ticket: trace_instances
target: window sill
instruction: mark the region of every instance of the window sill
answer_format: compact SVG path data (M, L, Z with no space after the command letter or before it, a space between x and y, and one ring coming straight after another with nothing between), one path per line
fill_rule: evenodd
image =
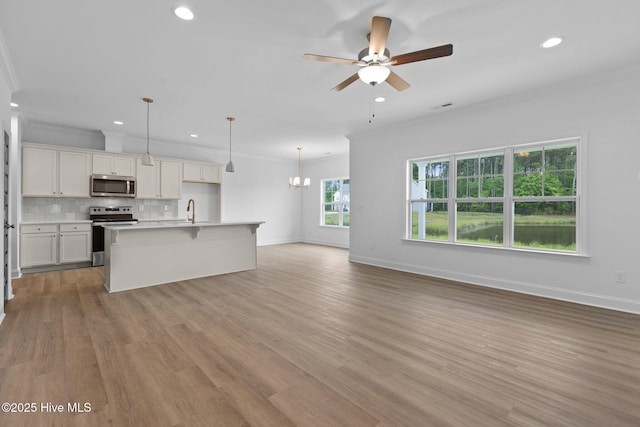
M590 255L585 253L568 252L562 251L542 250L523 248L513 248L501 246L480 245L465 243L431 240L421 240L417 239L403 238L403 241L429 244L442 245L456 247L466 247L482 249L494 250L521 253L526 253L556 256L562 256L578 258L590 258Z
M345 229L349 229L349 226L330 225L321 224L318 226L323 227L330 228Z

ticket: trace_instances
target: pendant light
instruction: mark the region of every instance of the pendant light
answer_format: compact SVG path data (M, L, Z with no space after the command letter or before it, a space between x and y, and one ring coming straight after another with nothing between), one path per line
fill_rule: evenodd
M141 164L145 166L154 166L154 160L150 153L149 146L150 148L149 133L149 105L154 102L154 100L146 97L142 99L147 105L147 149L146 153L142 156Z
M302 180L301 167L301 152L302 148L297 146L298 154L298 175L294 177L289 177L289 187L308 189L310 185L310 178L306 177L303 182Z
M229 117L225 118L229 121L229 161L227 165L226 166L226 172L230 172L231 173L235 172L234 165L231 159L231 140L232 142L231 135L231 128L232 122L236 119L233 117Z

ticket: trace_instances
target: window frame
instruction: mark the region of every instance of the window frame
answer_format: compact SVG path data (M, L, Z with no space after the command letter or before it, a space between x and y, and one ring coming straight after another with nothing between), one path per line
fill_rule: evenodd
M586 215L586 200L584 196L587 183L585 174L587 154L586 135L580 134L560 138L514 145L440 155L407 159L406 164L407 173L406 204L406 229L405 240L419 242L479 247L484 248L547 253L578 256L587 256ZM514 156L516 152L526 150L546 149L576 144L576 162L575 167L576 187L574 196L514 196ZM561 202L563 201L575 202L575 230L576 244L575 251L571 251L515 246L514 235L515 202ZM503 240L502 245L482 244L457 241L457 211L459 203L484 203L487 202L503 203ZM503 154L503 176L504 188L502 197L480 197L480 193L475 197L457 197L458 165L456 161L471 157L496 155L498 153ZM435 200L412 198L413 163L448 160L449 164L448 177L448 198ZM448 203L448 238L443 240L424 238L414 238L412 232L413 216L412 207L415 202L427 202Z
M338 190L341 195L343 194L344 181L348 179L350 185L350 177L341 177L339 178L326 178L320 180L320 226L336 228L350 228L350 215L349 216L349 225L344 225L344 210L345 206L350 214L350 193L349 191L349 200L345 203L343 196L340 197L340 201L336 202L325 202L325 181L338 181ZM330 224L325 224L325 207L328 205L338 205L338 225Z

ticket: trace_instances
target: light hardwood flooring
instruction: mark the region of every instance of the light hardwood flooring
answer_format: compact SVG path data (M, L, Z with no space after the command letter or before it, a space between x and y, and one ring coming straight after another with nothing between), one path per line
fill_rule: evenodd
M0 413L0 426L351 426L640 426L640 316L429 278L348 262L346 250L313 245L291 244L258 248L258 270L180 282L113 294L102 289L102 268L31 274L14 281L15 298L6 305L7 316L0 328L0 401L37 404L37 413ZM66 404L89 402L91 412L70 414ZM43 413L41 403L64 404L64 413Z

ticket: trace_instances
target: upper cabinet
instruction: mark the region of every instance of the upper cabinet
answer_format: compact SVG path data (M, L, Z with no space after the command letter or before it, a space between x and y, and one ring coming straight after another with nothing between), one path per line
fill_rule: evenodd
M133 157L105 154L93 154L93 174L106 175L135 176L135 158Z
M192 182L215 183L221 183L221 170L219 165L196 163L189 163L185 162L183 165L183 181Z
M182 173L182 163L166 161L162 160L160 163L160 190L161 198L166 199L181 199L182 179L181 181Z
M160 160L156 160L154 166L143 166L140 159L136 159L136 183L137 187L136 192L136 197L140 199L180 199L181 193L182 163Z
M22 187L22 195L29 197L90 197L90 180L92 174L99 175L131 176L136 178L136 199L181 199L182 182L211 183L221 183L222 165L202 162L174 159L163 160L157 159L154 166L142 166L140 156L105 152L94 150L55 146L25 142L23 146Z
M92 168L90 154L83 152L67 151L30 147L24 147L23 152L22 185L22 196L67 197L90 197L89 185Z

